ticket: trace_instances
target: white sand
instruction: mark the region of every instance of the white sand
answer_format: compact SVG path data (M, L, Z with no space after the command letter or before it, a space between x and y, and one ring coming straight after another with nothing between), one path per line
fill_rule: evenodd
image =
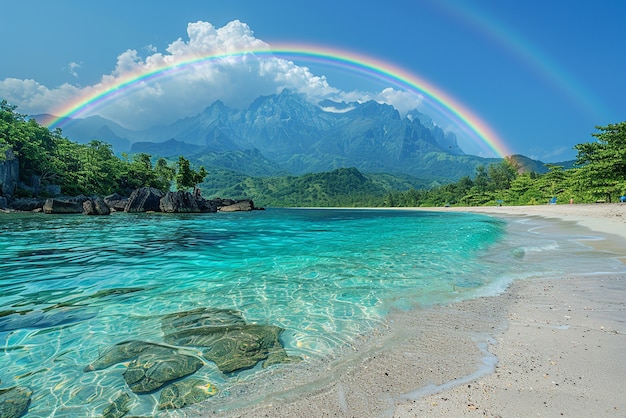
M323 375L325 384L307 387L279 399L271 396L255 406L222 414L226 416L265 417L447 417L466 416L517 417L540 416L555 417L626 416L626 276L617 274L517 281L503 294L420 311L410 315L395 315L391 326L403 336L401 341L389 341L390 335L381 335L378 344L365 353L347 357L342 364L330 364L303 372ZM626 256L626 204L598 204L594 205L554 205L522 207L440 208L434 210L479 212L502 216L538 216L572 221L608 236L602 245ZM299 385L296 376L278 373L277 386ZM205 417L216 413L210 403L203 404L198 414ZM483 357L484 365L477 368L476 359Z

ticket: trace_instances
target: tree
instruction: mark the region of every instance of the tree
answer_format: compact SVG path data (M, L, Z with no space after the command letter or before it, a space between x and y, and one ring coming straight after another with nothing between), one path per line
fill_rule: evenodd
M183 190L191 188L195 186L203 181L207 174L206 170L202 167L197 171L190 168L190 163L187 159L180 155L177 165L177 172L175 177L176 185L177 190Z
M500 190L508 189L512 181L516 178L517 174L516 170L513 166L508 160L504 159L500 163L496 164L491 164L488 168L488 174L490 181L490 187L493 191Z
M159 158L156 163L154 170L159 186L154 186L165 192L169 191L172 181L175 177L175 169L168 165L166 158Z
M3 159L7 148L11 148L18 158L20 175L21 180L29 184L33 176L39 177L42 181L56 175L50 156L56 152L58 132L52 132L46 128L41 126L33 119L27 120L26 116L15 112L16 106L11 105L5 100L0 100L0 153Z
M612 195L618 196L626 191L626 121L616 124L610 124L604 127L595 127L602 132L592 134L598 141L580 144L573 147L578 151L577 162L581 167L578 174L584 187L590 189L591 195L604 198L610 203Z

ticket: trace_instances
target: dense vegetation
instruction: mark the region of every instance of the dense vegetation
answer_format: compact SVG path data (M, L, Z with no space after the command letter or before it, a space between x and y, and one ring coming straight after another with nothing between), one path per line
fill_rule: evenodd
M234 198L248 198L254 200L258 206L281 207L333 207L381 206L386 190L383 185L374 182L355 168L341 168L329 172L292 176L258 177L240 176L236 184L219 189L214 188L215 182L211 182L211 175L202 187L204 195L213 195L226 196ZM227 175L236 176L232 173L222 173Z
M577 203L604 201L617 201L626 191L626 121L618 124L598 128L600 132L593 135L597 141L577 145L578 154L576 165L567 169L562 166L549 165L543 173L539 173L517 158L508 158L486 167L479 165L473 178L467 176L454 183L424 187L418 179L402 179L388 175L361 174L357 169L340 169L325 173L310 174L302 176L260 177L251 177L225 170L209 175L203 186L211 194L252 198L260 204L267 206L360 206L381 207L503 205L528 205L545 204L555 198L557 203L566 203L572 200Z
M576 167L568 169L558 166L548 166L549 172L539 175L534 172L520 172L514 161L506 160L485 169L480 166L474 179L466 177L455 183L427 190L414 190L388 194L386 203L390 206L430 206L453 205L527 205L544 204L556 198L556 202L565 203L572 201L578 203L588 203L600 201L611 202L616 201L626 193L626 121L597 128L600 132L593 134L597 141L576 145L577 154Z
M368 206L372 207L470 205L522 205L545 204L555 197L558 203L575 202L617 201L626 191L626 122L599 127L593 142L575 145L578 155L575 167L549 166L547 172L540 174L524 165L517 159L509 158L488 166L479 166L473 177L466 176L451 184L433 184L420 179L382 174L364 174L353 168L343 168L329 172L294 176L254 177L224 169L207 171L203 168L193 169L189 160L182 156L172 161L161 158L155 161L148 153L116 156L110 144L95 140L85 145L73 142L63 136L60 130L52 131L15 112L15 107L2 100L0 104L0 159L5 157L5 149L12 149L18 158L20 178L24 186L16 191L16 196L26 196L38 191L29 186L35 177L41 186L59 185L63 194L107 195L115 192L126 195L138 187L149 186L168 191L173 185L181 191L199 184L205 195L235 198L251 198L260 206Z
M181 156L178 161L169 162L162 158L153 163L150 155L143 153L136 154L131 157L127 155L116 156L110 144L95 140L85 145L76 143L62 136L61 130L52 131L41 126L33 119L27 120L25 116L15 112L15 107L2 100L0 104L0 158L4 159L6 150L10 148L18 158L20 179L24 186L16 190L16 196L27 196L33 193L33 189L45 190L46 185L59 185L62 193L68 195L105 195L116 193L127 195L135 189L141 187L154 187L164 191L169 190L173 182L178 190L188 189L201 182L207 172L201 167L197 170L192 169L188 160ZM37 178L38 187L33 188L33 180Z

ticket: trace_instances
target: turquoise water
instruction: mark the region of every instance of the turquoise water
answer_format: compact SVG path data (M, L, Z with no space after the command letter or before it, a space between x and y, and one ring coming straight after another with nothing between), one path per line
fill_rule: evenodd
M35 214L0 214L0 387L26 386L33 390L29 416L76 416L97 415L122 391L129 392L122 377L123 365L88 373L82 370L106 348L127 340L163 341L160 320L164 315L202 307L239 310L248 323L271 324L285 329L280 339L289 355L302 357L305 362L326 357L383 324L388 311L455 301L500 292L515 278L621 269L613 254L598 252L578 243L586 236L555 237L555 232L541 233L546 226L526 220L508 222L474 214L371 210L304 210L273 209L248 213L187 215L117 214L108 217L58 216ZM194 375L207 378L220 388L220 396L227 399L230 385L238 379L255 379L259 366L229 377L208 363ZM154 414L159 392L134 396L132 414Z

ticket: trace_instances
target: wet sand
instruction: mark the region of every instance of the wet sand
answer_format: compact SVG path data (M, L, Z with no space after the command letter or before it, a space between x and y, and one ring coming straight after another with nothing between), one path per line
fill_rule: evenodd
M267 383L268 398L253 406L221 413L210 402L196 408L196 416L277 417L418 417L483 416L498 417L559 416L579 417L594 416L626 416L626 399L623 386L626 374L626 274L597 275L516 281L501 295L476 299L450 305L392 314L389 326L394 332L381 332L374 345L353 346L354 353L343 356L340 361L306 365L295 373L276 369ZM520 217L537 216L575 222L607 238L593 244L626 256L626 204L599 204L594 205L554 205L522 207L452 208L423 208L427 210L482 212L501 217ZM318 375L322 384L306 385L279 397L271 394L289 387L299 387L302 383L298 375Z

